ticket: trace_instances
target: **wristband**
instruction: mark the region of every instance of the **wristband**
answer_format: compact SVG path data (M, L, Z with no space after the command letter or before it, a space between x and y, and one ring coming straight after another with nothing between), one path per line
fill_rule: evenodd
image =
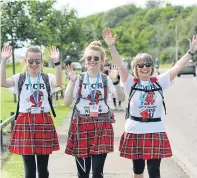
M187 53L191 55L192 56L194 56L194 52L193 54L189 49Z
M60 61L57 62L53 64L55 65L56 66L60 65Z
M113 85L118 85L120 82L120 80L115 81L117 82L113 82Z

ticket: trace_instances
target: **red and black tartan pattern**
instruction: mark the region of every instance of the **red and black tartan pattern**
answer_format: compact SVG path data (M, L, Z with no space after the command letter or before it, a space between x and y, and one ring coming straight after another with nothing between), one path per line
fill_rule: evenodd
M72 124L71 122L70 130L68 134L67 146L66 147L65 153L71 155L78 157L85 158L89 157L91 155L95 155L113 152L114 148L114 133L113 128L111 123L104 121L96 121L90 118L91 119L82 118L78 118L80 119L73 119Z
M122 136L120 142L119 150L120 152L120 156L123 157L130 159L136 160L137 159L149 160L150 159L159 159L167 157L171 157L172 155L171 147L166 133L164 132L153 133L139 134L127 133L125 132Z
M21 113L20 113L17 119L14 127L12 133L9 146L8 148L11 153L13 153L21 155L36 155L41 154L45 155L53 153L52 152L60 149L57 135L53 121L51 116L50 113L37 114Z

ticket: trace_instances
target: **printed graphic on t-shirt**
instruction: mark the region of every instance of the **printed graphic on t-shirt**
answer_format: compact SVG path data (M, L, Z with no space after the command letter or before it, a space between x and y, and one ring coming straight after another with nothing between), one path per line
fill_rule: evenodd
M103 104L104 104L103 100L99 100L103 98L104 98L104 90L103 90L104 88L103 83L98 83L98 85L96 88L96 84L94 83L90 85L92 90L91 89L91 94L89 91L88 85L87 83L83 83L82 86L82 96L83 98L87 98L87 100L81 100L79 104L79 105L83 105L84 113L84 114L88 114L90 113L90 109L92 105L96 104L98 108L98 113L102 113L103 111L103 106L104 108ZM96 96L95 97L93 101L92 96ZM94 90L97 88L98 90Z
M90 94L88 95L87 99L91 101L90 102L89 105L98 104L99 103L99 99L103 98L102 97L101 91L97 90L96 93L96 95L95 92L95 90L92 90ZM94 96L95 95L95 97L94 99L95 103L93 102L91 96L93 95Z
M33 91L35 92L31 95L29 100L32 104L31 108L32 107L37 107L35 106L41 107L42 105L42 101L44 100L44 96L42 91L39 91L38 94L38 105L34 99L34 97L37 97L37 91Z
M142 95L144 96L141 98L144 98L144 102L143 105L139 106L139 108L140 114L142 118L152 118L154 117L154 113L156 109L155 101L156 97L156 94L152 91L151 91L147 93L144 92ZM144 87L144 89L147 89L147 87ZM151 87L153 90L153 85ZM140 97L139 99L141 100Z
M34 90L36 90L32 92L34 93L29 97L28 101L31 103L31 107L41 107L44 100L44 95L42 91L38 90L38 98L37 95L37 86L38 88L37 84L32 84L33 91ZM44 83L40 83L39 85L39 89L45 89L45 87ZM25 84L25 88L26 90L30 90L30 84ZM36 103L35 99L34 98L38 99L38 102Z

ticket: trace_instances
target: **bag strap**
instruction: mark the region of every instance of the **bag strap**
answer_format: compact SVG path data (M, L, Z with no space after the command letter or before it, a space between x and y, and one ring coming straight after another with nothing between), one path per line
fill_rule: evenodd
M48 74L42 73L41 74L42 78L45 84L48 95L48 100L52 113L55 118L56 116L56 115L55 111L53 107L51 96L51 90L49 81L49 77Z
M107 75L102 73L101 72L102 81L104 89L104 98L105 102L107 102L108 94L108 84Z
M126 117L125 117L126 119L128 115L129 117L130 106L130 102L133 96L137 90L140 91L148 92L151 91L158 91L160 94L162 98L162 101L165 112L165 116L166 114L166 107L164 99L162 87L160 85L156 80L158 79L154 78L150 79L154 81L152 82L153 84L154 89L149 90L143 89L141 89L137 88L137 84L138 84L137 82L138 80L134 78L134 82L135 82L131 88L130 94L129 95L128 106L126 112ZM155 83L156 85L156 86L154 85Z
M126 111L126 117L125 117L126 119L129 114L130 110L130 103L131 99L135 93L137 91L133 89L137 86L137 85L136 81L131 88L128 101L128 105Z
M163 92L162 88L158 82L155 82L155 83L158 87L159 90L158 91L160 94L162 98L162 101L165 112L165 116L167 114L166 109L166 105L165 104ZM154 85L153 84L153 86L154 86Z
M16 112L15 116L15 120L16 120L19 114L19 110L20 96L22 89L24 83L26 78L26 73L21 74L19 75L18 86L18 99Z

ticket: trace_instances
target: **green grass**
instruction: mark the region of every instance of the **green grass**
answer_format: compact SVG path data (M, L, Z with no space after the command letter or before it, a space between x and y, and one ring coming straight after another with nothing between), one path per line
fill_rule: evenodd
M5 153L1 158L1 163L3 163L3 167L1 171L2 178L23 178L24 176L24 171L22 159L21 155L17 155L9 153ZM1 120L5 120L10 116L10 112L15 112L16 110L16 103L12 102L14 101L14 95L7 90L9 89L1 88ZM67 115L70 111L70 109L63 104L63 100L57 100L59 101L54 101L54 105L58 105L55 107L55 111L57 116L58 117L54 118L54 123L56 127L57 128L62 125L62 123ZM23 64L16 64L16 73L22 73L24 72L24 68ZM7 77L13 76L12 75L12 67L11 65L7 65L6 69ZM55 69L53 68L44 68L44 72L47 73L51 73L55 74ZM63 72L63 88L67 83L69 81L65 81L65 72Z
M160 68L171 68L173 66L170 64L162 64L161 63Z

